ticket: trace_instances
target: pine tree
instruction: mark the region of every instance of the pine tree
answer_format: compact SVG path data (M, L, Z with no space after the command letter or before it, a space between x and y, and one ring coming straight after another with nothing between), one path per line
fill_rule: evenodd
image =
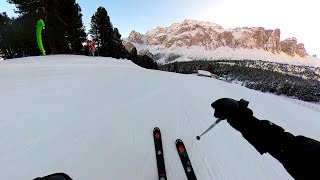
M10 18L11 24L7 27L11 30L6 32L6 37L11 39L6 44L11 47L7 51L6 55L8 58L19 57L34 55L37 55L41 52L37 48L35 33L35 26L37 22L36 10L41 4L42 0L36 1L11 0L7 1L10 3L15 3L17 8L16 11L19 15L19 17L11 19Z
M142 55L144 56L139 56L140 61L138 62L141 64L138 64L142 67L149 69L158 69L158 64L156 62L155 63L153 59L146 55Z
M52 54L64 54L69 53L72 51L71 50L66 37L66 29L68 28L68 24L65 20L60 10L64 8L64 6L68 0L45 0L44 3L44 7L41 9L44 11L39 10L39 14L43 14L45 23L46 23L46 28L43 35L45 43L49 47L47 51Z
M37 49L36 38L34 34L35 30L34 28L29 28L33 26L34 19L28 14L11 19L4 13L0 15L0 51L5 54L6 58L22 57L26 56L35 55L39 54L39 50Z
M91 19L91 27L90 31L89 31L93 40L97 43L98 47L99 54L103 56L108 56L109 58L112 54L112 47L113 27L109 17L106 9L102 7L99 7Z
M35 35L34 34L35 29L30 27L35 27L38 20L41 18L45 21L46 27L45 31L43 31L43 36L45 47L48 54L53 53L63 53L67 52L67 45L62 32L63 30L61 24L59 15L57 12L59 1L57 0L35 0L31 1L17 0L8 0L8 2L14 4L17 8L16 13L19 13L19 20L28 20L28 23L24 23L24 26L19 26L26 31L32 31L34 35L26 37L27 38L33 39ZM17 42L21 43L20 39L15 38ZM37 41L34 41L35 46ZM26 47L28 46L23 46Z
M128 52L125 48L122 42L121 36L117 28L115 28L113 29L112 44L112 54L111 56L115 58L127 58L129 53Z
M33 37L34 39L34 29L29 27L35 27L37 22L40 18L45 21L46 27L43 33L43 40L45 48L48 54L74 53L79 54L83 48L82 43L86 41L86 36L82 20L81 7L73 0L34 0L30 1L18 0L8 0L9 3L15 4L17 8L16 12L20 15L21 18L30 22L28 26L24 27L26 31L28 27L33 32L33 36L28 36L30 39L29 43ZM35 46L37 41L34 41Z
M34 24L37 20L32 16L28 14L27 15L21 16L13 20L13 36L12 40L11 40L15 47L15 57L22 57L39 55L40 53L36 42L37 42L35 34L35 30ZM34 28L30 28L30 27L34 27Z
M83 54L83 47L82 42L83 44L86 40L86 35L82 20L81 7L74 1L76 0L69 0L60 8L59 9L59 13L61 14L61 18L65 21L68 26L65 26L65 30L64 30L67 42L70 46L71 52L73 54Z
M17 9L14 11L20 15L25 15L27 14L37 16L35 15L39 15L39 11L42 11L42 7L44 7L45 1L46 0L33 0L29 1L23 0L7 0L8 3L15 4ZM42 18L44 17L39 17Z
M134 47L131 51L129 55L129 59L133 62L137 64L138 60L137 49Z
M10 32L12 32L12 21L5 12L4 13L0 13L0 53L4 53L7 58L12 58L13 54L12 50L11 43L9 40L11 36Z

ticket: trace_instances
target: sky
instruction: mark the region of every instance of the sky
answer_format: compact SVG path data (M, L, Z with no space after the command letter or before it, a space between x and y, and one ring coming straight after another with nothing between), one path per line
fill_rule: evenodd
M211 22L219 24L225 28L248 27L264 27L268 29L274 29L279 28L281 31L281 40L292 37L296 37L299 43L304 43L307 51L310 55L316 54L320 57L320 50L319 46L320 36L320 1L316 0L270 0L266 1L258 0L174 0L149 1L151 0L77 0L82 9L83 20L87 30L90 28L90 19L98 7L102 6L106 8L114 26L118 28L123 38L127 37L132 30L145 34L149 30L161 26L169 26L175 22L181 22L185 19L191 19ZM14 16L14 6L7 3L6 0L0 0L0 12L6 11L10 16Z

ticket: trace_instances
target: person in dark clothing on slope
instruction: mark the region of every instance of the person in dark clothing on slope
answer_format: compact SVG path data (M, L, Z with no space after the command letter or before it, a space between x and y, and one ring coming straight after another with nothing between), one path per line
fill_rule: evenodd
M234 129L238 130L249 143L254 146L257 151L261 154L268 153L282 163L285 168L290 175L297 180L307 180L320 179L320 142L303 136L296 136L286 131L281 127L266 120L260 120L253 116L253 111L246 106L250 103L242 99L238 101L228 98L221 98L211 104L211 105L215 110L214 116L227 121Z

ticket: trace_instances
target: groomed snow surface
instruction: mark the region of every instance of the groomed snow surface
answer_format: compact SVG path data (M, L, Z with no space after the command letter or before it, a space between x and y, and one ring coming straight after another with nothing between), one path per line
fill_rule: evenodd
M196 174L199 180L227 180L244 179L249 180L292 179L280 163L268 154L262 156L235 130L226 122L222 122L199 141L194 138L212 124L215 119L210 104L217 99L224 97L239 99L243 98L250 101L249 107L253 110L256 117L270 120L296 135L304 135L320 141L320 112L308 108L274 95L266 94L248 89L236 84L232 84L210 78L179 74L143 69L126 60L118 60L110 58L58 55L60 56L34 57L4 61L0 63L0 155L0 179L20 180L33 178L59 172L65 172L76 180L97 180L110 179L114 180L135 179L157 180L157 172L152 131L156 125L162 130L163 146L168 179L177 180L187 179L175 148L175 139L180 138L184 141Z

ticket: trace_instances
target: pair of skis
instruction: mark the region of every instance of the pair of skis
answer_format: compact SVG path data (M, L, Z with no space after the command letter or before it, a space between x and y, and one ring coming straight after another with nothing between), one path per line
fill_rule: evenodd
M165 167L163 152L161 134L160 129L157 127L155 127L153 131L153 133L155 148L157 164L159 180L167 180L166 172ZM184 144L182 140L181 139L177 139L175 143L176 144L176 148L177 150L184 169L188 180L196 180L196 177L189 158Z

